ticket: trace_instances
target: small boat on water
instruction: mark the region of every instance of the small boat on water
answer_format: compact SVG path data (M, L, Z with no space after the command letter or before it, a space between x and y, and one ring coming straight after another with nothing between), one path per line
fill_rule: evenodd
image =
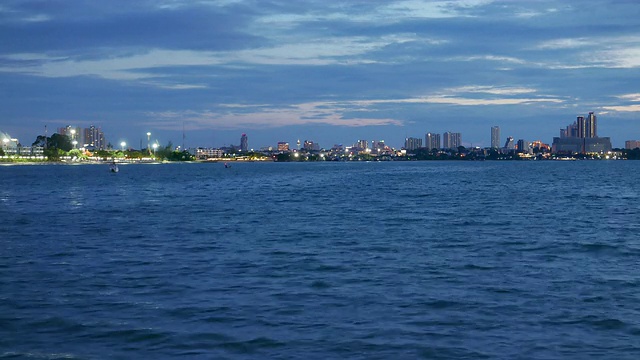
M229 163L225 162L224 164L225 168L231 168L231 165Z
M110 172L115 173L117 173L119 170L117 163L114 161L110 164L109 168Z

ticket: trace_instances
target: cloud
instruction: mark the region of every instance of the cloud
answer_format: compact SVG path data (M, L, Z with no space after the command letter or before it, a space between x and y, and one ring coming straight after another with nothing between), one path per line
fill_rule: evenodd
M621 99L630 101L635 102L640 102L640 93L634 93L630 94L618 95L617 97Z
M603 106L602 109L610 111L627 113L628 112L640 112L640 104L635 104L640 102L640 93L632 93L626 94L616 96L617 98L622 100L628 104L611 105L607 106Z
M244 64L251 65L298 65L319 66L336 64L349 66L376 62L365 55L390 45L416 41L432 41L427 39L420 39L416 34L395 34L390 36L376 37L355 36L351 37L328 37L313 39L294 39L278 45L254 49L234 51L207 51L152 49L148 51L118 54L92 59L85 59L70 57L50 56L46 54L23 53L0 56L0 60L12 60L12 66L0 66L0 71L19 73L47 77L95 76L115 80L137 80L157 77L157 74L149 71L156 68Z
M632 35L624 35L620 36L581 37L575 38L563 38L544 41L535 46L534 49L547 52L569 52L565 55L559 55L567 59L567 63L563 64L559 64L556 62L546 61L544 66L554 69L606 68L633 68L640 67L640 36Z
M593 40L585 38L563 38L561 39L555 39L544 41L535 46L535 49L544 50L569 49L579 48L584 47L588 47L593 44Z
M321 102L317 103L306 103L285 107L276 108L272 107L264 108L260 105L226 105L229 111L195 111L191 110L185 111L151 112L145 115L153 119L146 123L166 129L174 129L183 122L189 122L191 129L215 128L220 129L270 128L299 125L316 125L320 124L347 127L378 126L385 126L389 125L402 126L403 122L395 119L383 118L347 117L344 113L345 109L332 102ZM241 111L232 111L234 108Z
M517 95L530 93L534 93L538 90L532 88L516 87L502 86L504 87L496 86L482 86L475 85L471 86L466 86L455 88L447 89L446 92L459 93L484 93L498 95Z
M549 97L516 97L520 95L536 93L535 89L519 87L466 86L444 90L449 95L437 94L421 97L390 99L348 100L310 102L278 107L267 104L219 104L216 110L195 111L197 110L153 112L145 114L149 118L154 118L148 124L169 129L174 129L185 120L193 128L243 129L248 128L273 128L298 125L320 124L347 127L391 126L405 126L407 120L370 116L375 113L384 114L389 106L424 105L487 106L501 106L544 103L561 104L565 100ZM489 98L473 98L451 95L453 93L489 94Z
M603 106L602 108L606 110L620 112L640 112L640 104L632 104L634 105L629 105L609 106Z

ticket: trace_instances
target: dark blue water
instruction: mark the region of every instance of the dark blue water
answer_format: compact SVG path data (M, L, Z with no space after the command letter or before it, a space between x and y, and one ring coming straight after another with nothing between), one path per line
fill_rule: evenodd
M127 165L112 175L106 165L66 166L0 166L0 358L58 359L166 358L181 357L224 359L639 359L640 351L640 162L567 162L257 163L236 164L229 170L218 164Z

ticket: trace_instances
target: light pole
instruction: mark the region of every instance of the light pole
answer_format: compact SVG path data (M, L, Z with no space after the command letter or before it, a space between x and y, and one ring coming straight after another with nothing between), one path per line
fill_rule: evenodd
M147 144L147 148L149 152L150 153L151 153L150 144L150 139L151 133L149 132L145 133L147 134L148 141Z
M126 142L122 141L120 144L121 145L121 149L124 153L124 149L126 145Z
M155 159L156 150L158 146L157 142L156 144L155 142L153 145L153 153Z
M74 146L74 150L76 148L77 142L75 139L76 129L71 129L70 131L71 135L71 139Z

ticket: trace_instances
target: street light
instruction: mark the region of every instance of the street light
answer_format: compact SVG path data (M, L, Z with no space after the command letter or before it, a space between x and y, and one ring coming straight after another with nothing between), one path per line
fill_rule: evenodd
M156 150L158 146L157 142L156 144L155 142L153 145L153 154L155 158L155 156Z
M72 129L70 130L72 142L74 146L74 148L76 147L77 143L77 141L75 139L76 130L74 129Z
M148 139L147 146L148 151L151 152L150 145L150 139L151 133L149 132L146 133Z
M124 151L125 145L126 147L126 142L123 141L120 143L122 151Z

